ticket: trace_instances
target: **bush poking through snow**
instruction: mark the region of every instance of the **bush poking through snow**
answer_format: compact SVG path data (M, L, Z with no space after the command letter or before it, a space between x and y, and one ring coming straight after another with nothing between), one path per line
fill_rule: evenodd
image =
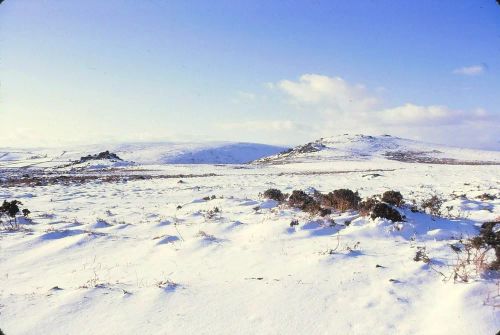
M322 209L319 203L313 199L311 197L311 199L304 203L304 204L301 208L303 211L308 213L312 215L320 214L322 211Z
M456 253L456 262L453 267L452 276L455 282L468 282L472 279L476 278L487 271L500 271L500 221L485 222L481 227L479 235L456 244L450 246L452 250Z
M444 202L444 200L436 195L433 195L433 196L423 201L421 207L427 212L433 216L436 217L441 215L441 207Z
M267 190L263 193L263 197L267 199L275 200L276 201L281 202L285 201L286 197L279 189L274 189L272 188Z
M358 206L358 209L361 216L369 216L371 213L376 204L381 203L374 197L370 197L360 202Z
M332 212L332 210L328 208L321 208L319 212L319 215L322 217L324 217L331 214Z
M416 262L422 261L423 262L427 264L431 262L430 258L427 254L426 249L425 247L417 247L417 251L415 257L412 259Z
M361 200L357 192L353 192L352 190L346 189L339 189L322 196L322 205L325 207L333 208L339 211L344 212L348 210L354 210L358 209L358 205Z
M496 199L497 197L494 195L486 193L484 193L476 197L477 198L483 201L491 201Z
M308 213L312 215L316 215L319 213L323 214L322 209L320 203L312 197L308 195L302 190L294 190L290 196L288 200L289 206L299 208L303 211Z
M314 201L314 199L301 190L294 190L290 196L288 200L288 204L292 207L301 208L308 202Z
M390 190L383 193L382 197L382 201L386 203L397 207L401 206L403 202L403 198L402 194L398 191L396 191Z
M214 219L218 217L220 218L221 214L222 211L217 207L213 207L215 208L208 210L205 214L205 219L208 220Z
M156 282L155 285L156 286L159 288L169 291L173 291L180 286L179 285L179 284L169 279L165 280L161 280Z
M403 219L400 213L389 205L385 203L377 203L372 209L371 214L372 215L370 215L372 219L379 218L384 218L390 220L394 222L399 222L403 221Z
M197 236L202 238L204 240L210 242L217 242L218 240L214 235L208 234L204 231L200 230L197 235Z
M479 235L469 240L469 242L474 249L478 250L482 250L487 254L490 250L494 251L496 259L488 264L487 265L488 269L493 270L500 270L500 221L493 222L487 222L482 225L480 231Z

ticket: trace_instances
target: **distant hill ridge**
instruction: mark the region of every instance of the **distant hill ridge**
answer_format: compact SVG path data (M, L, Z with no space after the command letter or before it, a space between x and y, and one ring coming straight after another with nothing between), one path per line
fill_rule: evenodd
M146 165L159 164L244 164L266 156L273 155L286 149L285 147L254 143L236 142L181 143L163 142L156 142L152 143L131 143L70 146L57 148L38 148L28 149L0 148L0 167L19 168L45 168L67 166L76 166L87 167L91 166L102 167L127 166L133 163Z
M279 164L323 160L321 161L383 159L410 162L436 164L455 164L459 165L470 164L496 165L500 163L500 152L469 149L460 148L422 142L388 135L372 136L359 134L355 135L346 134L322 138L270 156L255 160L253 164Z

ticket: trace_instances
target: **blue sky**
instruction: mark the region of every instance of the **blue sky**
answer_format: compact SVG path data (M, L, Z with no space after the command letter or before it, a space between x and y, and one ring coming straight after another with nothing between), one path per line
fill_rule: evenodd
M168 1L153 0L91 1L6 0L0 7L0 114L3 120L0 131L0 146L90 143L110 141L207 140L235 140L287 144L296 144L323 136L349 132L377 134L384 133L442 143L500 150L500 6L493 0L449 1Z

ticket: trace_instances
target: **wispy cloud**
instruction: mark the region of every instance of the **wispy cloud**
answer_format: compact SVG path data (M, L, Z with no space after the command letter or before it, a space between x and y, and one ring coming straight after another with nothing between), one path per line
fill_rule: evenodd
M250 120L252 121L234 122L226 122L218 123L217 126L222 129L229 130L251 130L274 131L287 131L296 130L300 128L298 124L290 120Z
M467 66L455 69L452 73L455 74L460 75L471 76L475 76L483 74L487 69L487 66L484 64L477 64L479 65L475 65Z

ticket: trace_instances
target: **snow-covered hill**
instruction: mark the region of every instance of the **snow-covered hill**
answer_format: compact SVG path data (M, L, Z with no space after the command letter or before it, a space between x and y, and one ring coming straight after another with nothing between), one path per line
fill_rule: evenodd
M89 162L78 166L105 166L109 167L122 166L132 162L140 164L242 164L283 151L287 148L263 144L247 143L219 142L199 143L178 143L156 142L149 143L103 144L56 148L40 148L24 149L0 148L0 167L58 167L79 161L81 157L96 154L107 150L118 155L124 161L116 162L110 162L105 160Z
M256 160L254 163L265 163L276 164L315 161L331 161L344 160L351 161L381 159L398 160L396 161L442 164L500 164L500 151L487 151L459 148L422 142L386 135L378 136L356 135L342 135L324 138L302 145L278 154Z

